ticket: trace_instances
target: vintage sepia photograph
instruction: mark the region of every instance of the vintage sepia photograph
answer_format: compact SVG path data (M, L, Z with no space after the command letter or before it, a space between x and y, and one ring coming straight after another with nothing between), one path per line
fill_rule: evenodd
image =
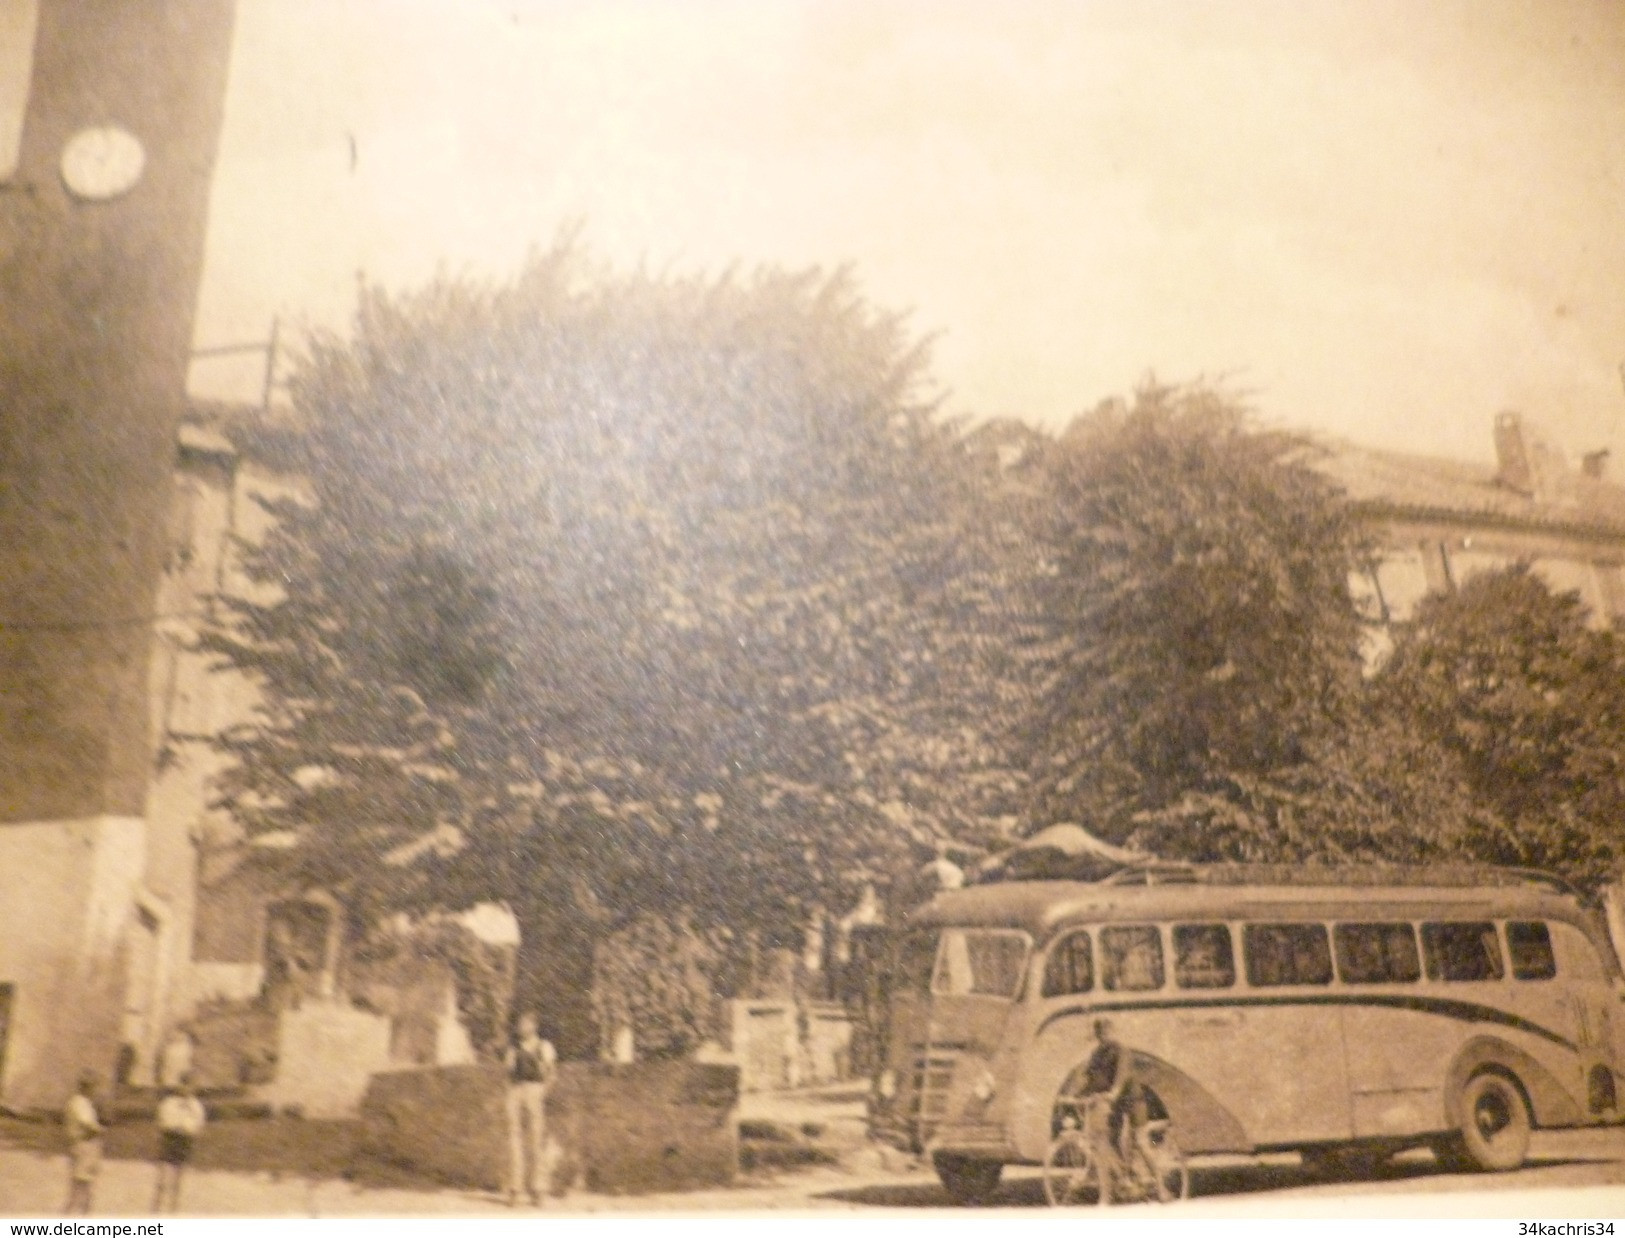
M9 1218L840 1216L843 1220L1360 1217L1625 1217L1625 12L1622 0L1008 0L0 0L0 1215Z

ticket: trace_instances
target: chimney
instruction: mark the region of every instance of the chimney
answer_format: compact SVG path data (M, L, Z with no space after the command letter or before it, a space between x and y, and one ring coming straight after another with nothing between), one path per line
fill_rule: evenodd
M1585 477L1595 480L1603 480L1606 475L1607 462L1610 455L1609 449L1604 448L1585 453L1582 458L1582 472Z
M1498 461L1497 479L1502 485L1526 495L1532 495L1535 490L1535 478L1529 451L1525 439L1523 423L1520 414L1514 411L1504 411L1495 416L1494 437Z

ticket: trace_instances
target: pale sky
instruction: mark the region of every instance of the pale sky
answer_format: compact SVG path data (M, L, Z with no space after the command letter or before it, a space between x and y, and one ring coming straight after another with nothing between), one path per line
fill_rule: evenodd
M264 337L270 320L343 328L352 310L357 270L394 287L419 283L439 269L503 276L575 219L598 255L681 271L852 263L867 295L938 338L933 368L953 413L1017 415L1051 427L1141 379L1229 375L1271 420L1386 446L1489 460L1492 414L1518 406L1571 454L1610 444L1618 477L1625 464L1625 0L1436 0L1240 3L841 0L631 3L468 0L241 0L197 333L199 346ZM192 383L200 394L256 394L253 361L200 363Z

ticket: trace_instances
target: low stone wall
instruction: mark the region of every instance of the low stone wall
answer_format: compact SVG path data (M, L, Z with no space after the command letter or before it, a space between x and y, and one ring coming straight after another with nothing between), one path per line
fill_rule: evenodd
M276 1075L264 1090L264 1098L280 1109L297 1108L309 1117L334 1118L354 1116L374 1073L390 1065L390 1020L378 1015L330 1002L309 1002L283 1012L280 1018Z
M596 1063L565 1063L548 1099L547 1116L556 1191L577 1185L601 1193L628 1194L726 1184L734 1178L738 1167L737 1108L740 1078L737 1067L680 1062L649 1062L622 1066ZM504 1186L508 1154L504 1076L498 1067L481 1065L384 1072L375 1076L362 1103L360 1155L410 1169L430 1179L496 1191Z
M738 1169L737 1107L739 1094L739 1067L676 1061L624 1065L584 1064L575 1068L575 1089L563 1086L572 1074L568 1066L558 1088L560 1135L566 1150L578 1153L586 1189L611 1194L630 1194L728 1184Z
M809 1002L806 1007L806 1035L805 1040L806 1068L801 1083L806 1084L821 1084L845 1080L852 1077L853 1020L842 1004L828 1002Z
M387 1071L373 1076L361 1104L361 1133L357 1149L358 1155L410 1169L436 1181L495 1190L502 1188L507 1154L504 1071L494 1065L472 1065Z
M794 1087L800 1083L800 1050L796 1007L793 1001L773 999L740 999L729 1002L730 1043L733 1054L740 1065L742 1090L753 1092Z
M192 1024L196 1043L191 1074L199 1088L215 1090L268 1083L275 1076L278 1039L277 1018L275 1014L256 1005L244 1002L218 1005L199 1011Z
M736 999L729 1003L729 1044L734 1059L739 1063L743 1090L749 1092L784 1089L838 1081L851 1077L853 1020L842 1004L830 1002L806 1002L799 1005L790 999Z

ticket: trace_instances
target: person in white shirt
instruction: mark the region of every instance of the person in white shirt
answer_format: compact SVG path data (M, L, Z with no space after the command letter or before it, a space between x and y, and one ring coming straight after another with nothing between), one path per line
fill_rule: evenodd
M69 1192L64 1211L69 1215L89 1215L95 1182L101 1166L103 1125L94 1100L97 1079L93 1073L86 1072L79 1078L77 1091L64 1108L63 1121L69 1145Z
M522 1184L533 1205L540 1204L542 1171L545 1148L545 1104L546 1094L557 1073L557 1056L553 1044L539 1036L537 1016L527 1012L519 1017L516 1037L503 1057L508 1075L507 1111L510 1157L508 1184L508 1204L514 1206Z
M159 1142L156 1189L152 1211L161 1214L167 1209L172 1213L178 1211L183 1168L191 1161L196 1141L206 1124L206 1112L193 1087L189 1076L184 1076L176 1088L168 1092L159 1103L157 1111Z

